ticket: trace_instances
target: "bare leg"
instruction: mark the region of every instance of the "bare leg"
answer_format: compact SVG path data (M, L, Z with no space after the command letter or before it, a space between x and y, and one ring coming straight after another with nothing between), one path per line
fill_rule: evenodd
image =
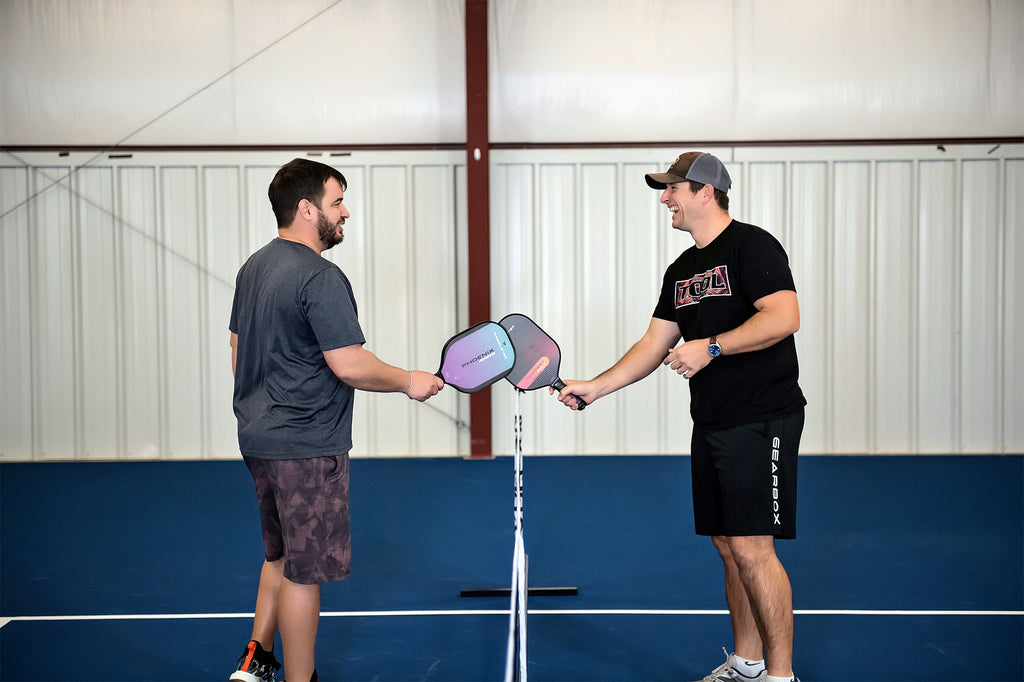
M267 651L272 651L277 631L281 632L285 678L305 681L310 679L315 668L315 644L318 627L320 603L320 586L294 583L283 576L284 558L274 562L265 562L261 572L252 636Z
M315 646L318 627L320 604L320 584L308 585L295 583L282 576L279 604L279 619L282 642L285 679L297 682L305 682L310 680L315 669Z
M261 571L253 626L252 639L260 643L264 650L269 652L273 650L278 624L279 595L283 576L284 558L274 562L265 562Z
M736 566L738 577L746 593L749 612L752 616L764 647L766 666L769 675L780 677L792 676L793 619L792 604L792 592L787 573L775 553L772 536L724 537L729 549L728 554ZM739 635L737 635L737 651L739 651Z
M730 616L734 638L735 654L749 660L761 660L763 656L763 644L750 605L746 590L740 578L738 567L734 558L727 538L715 536L712 540L722 559L724 565L726 598Z

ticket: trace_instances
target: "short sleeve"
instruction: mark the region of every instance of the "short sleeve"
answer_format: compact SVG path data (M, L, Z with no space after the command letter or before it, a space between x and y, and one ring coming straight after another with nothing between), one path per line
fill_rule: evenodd
M322 351L330 350L365 343L365 338L358 321L357 307L350 283L342 271L335 266L325 269L310 279L302 291L302 305L311 328Z

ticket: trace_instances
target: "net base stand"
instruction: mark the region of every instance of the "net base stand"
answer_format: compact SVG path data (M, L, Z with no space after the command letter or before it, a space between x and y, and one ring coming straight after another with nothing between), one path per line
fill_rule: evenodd
M575 596L579 593L577 587L571 586L560 586L556 587L527 587L527 597L538 596ZM479 589L475 588L473 589L464 589L460 591L460 597L511 597L511 588Z

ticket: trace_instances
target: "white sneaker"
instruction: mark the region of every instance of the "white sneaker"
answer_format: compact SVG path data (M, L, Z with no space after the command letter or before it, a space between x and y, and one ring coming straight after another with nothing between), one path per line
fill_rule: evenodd
M758 666L752 666L742 665L738 663L734 654L729 654L723 647L723 651L727 656L726 662L715 669L699 682L764 682L767 673L763 663Z

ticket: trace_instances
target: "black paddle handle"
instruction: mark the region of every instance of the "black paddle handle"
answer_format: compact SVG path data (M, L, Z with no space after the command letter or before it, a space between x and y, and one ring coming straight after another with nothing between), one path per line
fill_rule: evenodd
M587 404L581 397L574 394L569 395L576 401L577 405L578 411L584 410ZM552 385L557 391L562 389L567 385L560 379L557 377Z

